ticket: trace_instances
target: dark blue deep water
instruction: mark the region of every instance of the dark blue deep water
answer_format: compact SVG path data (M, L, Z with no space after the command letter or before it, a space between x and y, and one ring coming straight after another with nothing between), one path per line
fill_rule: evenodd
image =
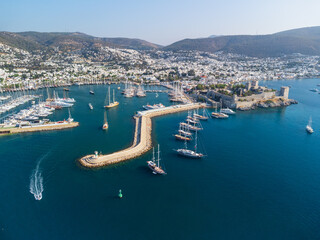
M289 96L299 101L299 105L293 105L286 108L262 109L246 112L240 112L226 120L211 119L203 124L204 130L200 134L200 148L209 156L201 160L179 158L172 150L184 145L171 136L177 128L179 122L184 120L188 113L182 113L159 117L153 120L153 142L161 144L161 154L168 176L154 176L145 165L151 156L151 151L139 158L114 166L96 170L83 169L77 163L77 159L96 150L108 153L130 146L133 137L134 123L132 116L143 104L160 102L169 105L167 94L161 92L156 99L154 93L148 93L146 98L124 98L114 84L116 97L120 102L119 107L107 111L110 127L106 132L101 130L103 119L103 107L107 86L94 86L95 96L89 95L90 86L71 87L69 95L78 101L70 111L75 120L81 122L78 128L60 131L33 133L0 137L0 239L110 239L114 240L147 239L159 240L164 239L188 240L203 239L320 239L320 94L308 91L320 83L318 79L271 81L260 83L277 89L283 85L292 85ZM30 181L36 169L39 182L42 178L43 198L38 202L30 192ZM69 116L66 109L55 112L51 119L60 120ZM304 129L311 115L313 119L314 134L308 135ZM125 195L121 200L116 197L120 187ZM88 107L90 101L95 109L90 111Z

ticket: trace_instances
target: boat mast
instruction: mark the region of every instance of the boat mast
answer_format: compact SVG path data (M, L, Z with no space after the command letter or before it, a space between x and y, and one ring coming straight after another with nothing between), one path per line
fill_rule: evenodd
M197 131L196 129L195 138L195 148L194 146L195 150L195 154L197 151Z
M108 91L109 103L110 106L110 87L109 85Z
M115 101L114 88L113 91L113 104Z
M152 162L155 162L155 155L154 146L153 148L153 153Z
M160 145L158 143L158 161L157 159L158 163L158 167L161 167L159 166L160 156Z

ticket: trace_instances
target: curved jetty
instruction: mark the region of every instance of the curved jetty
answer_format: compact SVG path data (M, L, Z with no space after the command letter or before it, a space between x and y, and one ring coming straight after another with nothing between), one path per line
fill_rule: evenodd
M134 117L136 122L134 138L133 143L129 148L116 152L110 154L104 155L93 154L82 157L79 161L81 165L91 168L105 166L117 163L137 157L148 151L152 145L151 130L152 132L152 123L151 118L163 115L200 108L204 107L204 104L195 103L191 103L193 104L178 105L162 108L145 111L138 112L136 116Z

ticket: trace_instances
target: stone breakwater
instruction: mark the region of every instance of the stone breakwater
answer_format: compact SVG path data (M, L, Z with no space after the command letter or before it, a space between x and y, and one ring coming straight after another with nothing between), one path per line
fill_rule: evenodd
M69 128L73 128L79 126L79 123L77 122L67 122L63 123L50 123L38 126L30 126L22 127L4 128L0 128L0 135L14 134L21 133L34 132L43 131L60 130Z
M163 108L139 112L135 117L135 131L133 143L129 148L120 151L105 155L93 155L93 154L82 157L79 161L81 165L89 168L93 168L105 166L114 164L138 157L148 151L152 146L152 139L151 135L152 129L152 118L158 116L180 112L204 107L204 105L196 103L196 104L177 105Z

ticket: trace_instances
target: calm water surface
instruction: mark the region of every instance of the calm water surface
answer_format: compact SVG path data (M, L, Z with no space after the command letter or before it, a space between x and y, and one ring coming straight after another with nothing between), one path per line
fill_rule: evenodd
M0 239L178 239L320 239L319 225L320 221L320 94L308 91L320 83L318 79L307 80L271 81L260 83L277 89L283 85L291 85L290 97L299 101L298 105L281 108L240 112L226 120L211 119L203 124L204 130L199 135L200 149L209 156L201 160L179 158L172 150L184 145L176 141L172 135L188 113L181 113L159 117L153 120L153 142L161 144L161 154L168 176L154 176L145 165L151 157L151 152L133 160L114 166L96 170L83 169L77 163L77 159L96 150L109 153L129 146L133 138L134 122L131 116L145 104L162 103L169 106L168 95L160 92L158 99L154 93L148 93L146 98L124 98L113 84L120 106L108 111L109 128L106 132L101 130L107 86L94 86L95 96L89 95L90 86L71 87L69 95L77 100L71 111L73 118L81 123L78 128L61 131L33 133L0 137ZM60 120L68 117L67 109L54 112L51 119ZM306 135L305 126L312 115L315 134ZM43 199L36 201L32 192L42 190ZM121 188L124 195L123 199L117 199L117 192ZM94 108L91 112L88 105L90 101Z

